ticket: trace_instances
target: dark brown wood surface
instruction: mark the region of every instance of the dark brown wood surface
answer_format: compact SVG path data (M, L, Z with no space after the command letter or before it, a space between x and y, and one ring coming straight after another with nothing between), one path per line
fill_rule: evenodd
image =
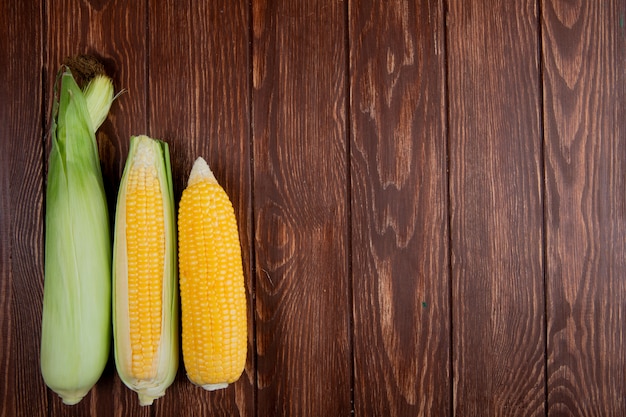
M358 0L203 1L37 0L0 2L0 229L0 417L25 416L455 416L626 416L626 243L626 3L621 0L562 1ZM66 56L89 52L101 58L118 89L124 90L97 136L111 215L131 135L145 133L170 143L176 199L180 196L195 157L204 156L232 199L239 222L248 295L248 358L243 377L224 391L206 392L188 382L182 362L172 387L152 407L139 407L137 396L121 383L111 360L99 382L79 405L66 407L45 385L39 371L44 246L45 183L52 90L56 72Z
M626 416L626 397L623 391L626 378L624 323L626 308L626 202L625 198L626 182L626 30L625 25L626 3L618 0L599 2L566 3L547 1L542 5L544 73L543 81L545 134L546 231L547 243L546 285L548 329L547 351L549 416Z
M349 276L348 271L348 195L346 113L346 11L342 2L321 0L302 2L284 1L254 1L252 11L253 42L252 47L253 165L256 273L257 413L263 415L339 416L351 414L351 369Z
M450 346L447 189L445 115L444 18L442 2L364 1L350 3L351 136L351 174L352 264L354 316L355 415L450 415Z
M502 1L485 2L453 1L449 3L448 39L449 142L452 296L453 409L456 416L538 416L545 414L545 355L542 208L542 150L538 42L538 9L535 3Z
M4 16L0 31L0 58L4 68L0 90L0 141L2 148L0 155L1 212L0 217L0 280L0 331L0 414L8 416L23 414L27 411L31 416L46 416L48 404L47 392L39 371L39 354L43 289L43 226L44 180L43 112L45 97L42 63L43 7L42 1L27 2L1 2L0 12Z

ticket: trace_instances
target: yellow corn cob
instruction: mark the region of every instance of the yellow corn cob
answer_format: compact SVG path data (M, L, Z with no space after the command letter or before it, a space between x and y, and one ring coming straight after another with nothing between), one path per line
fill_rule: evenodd
M220 389L237 380L244 369L247 351L247 324L246 301L240 243L234 211L228 196L216 180L204 159L198 157L192 169L187 186L180 201L178 222L179 232L179 254L183 358L188 378L195 384L209 390Z
M142 405L150 405L154 399L164 395L165 390L173 381L178 364L176 284L176 241L168 150L165 143L151 139L145 136L131 138L131 148L120 188L117 208L114 251L114 333L116 365L121 378L126 385L137 392Z

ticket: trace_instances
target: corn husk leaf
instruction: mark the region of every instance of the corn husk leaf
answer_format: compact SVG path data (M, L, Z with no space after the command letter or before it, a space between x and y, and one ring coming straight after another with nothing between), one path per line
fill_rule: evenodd
M42 375L47 385L60 396L66 404L74 404L80 401L97 381L103 372L110 352L111 251L109 220L93 120L104 120L113 100L111 79L103 79L109 98L103 99L97 115L90 114L85 96L76 83L70 70L65 67L57 81L60 85L59 95L54 104L54 118L51 130L52 145L49 160L46 196L45 273L40 359Z

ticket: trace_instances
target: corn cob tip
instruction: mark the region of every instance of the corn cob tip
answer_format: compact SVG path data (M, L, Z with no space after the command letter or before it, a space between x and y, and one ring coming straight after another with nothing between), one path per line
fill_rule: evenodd
M217 384L208 384L202 385L202 388L208 391L213 391L227 388L228 384L229 383L219 383Z
M155 399L160 397L160 395L156 396L150 395L139 391L138 396L140 406L149 406L153 404L154 400Z
M215 177L206 161L202 157L198 157L194 163L189 178L188 183L188 187L198 182L204 181L217 182Z
M136 169L139 168L145 168L154 166L156 162L156 153L153 145L154 141L153 139L145 135L140 135L136 137L137 147L136 151L133 156L132 163Z
M83 399L85 395L87 395L88 391L82 390L77 390L73 391L62 391L56 392L62 400L63 404L68 405L75 405L79 403Z

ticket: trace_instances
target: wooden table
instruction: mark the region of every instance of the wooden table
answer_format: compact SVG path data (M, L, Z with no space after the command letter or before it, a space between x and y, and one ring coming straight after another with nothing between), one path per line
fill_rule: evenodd
M623 0L553 1L464 0L374 1L343 0L89 1L4 0L0 5L0 142L0 416L352 416L625 416L626 412L626 5ZM228 389L209 394L187 382L182 365L174 385L151 407L140 408L135 394L122 384L111 361L99 383L78 406L67 407L45 386L38 367L43 279L44 199L52 89L55 74L65 56L88 52L102 58L118 89L124 89L97 137L108 196L113 208L130 135L145 133L170 143L177 200L195 157L204 156L233 200L240 227L249 307L249 354L244 376Z

